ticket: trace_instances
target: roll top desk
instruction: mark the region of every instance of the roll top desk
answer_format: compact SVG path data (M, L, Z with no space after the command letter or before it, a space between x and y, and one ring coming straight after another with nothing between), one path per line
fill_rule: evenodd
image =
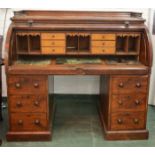
M11 141L18 140L51 140L52 131L50 123L53 117L54 106L52 98L49 98L48 89L48 75L100 75L100 89L98 110L104 134L105 139L110 140L141 139L148 139L148 130L146 129L147 117L147 109L149 90L149 84L152 62L152 49L150 37L147 28L144 23L145 21L142 17L142 13L130 12L103 12L57 11L32 11L28 10L24 11L15 12L7 35L5 50L5 63L7 76L9 115L9 130L7 134L7 140Z

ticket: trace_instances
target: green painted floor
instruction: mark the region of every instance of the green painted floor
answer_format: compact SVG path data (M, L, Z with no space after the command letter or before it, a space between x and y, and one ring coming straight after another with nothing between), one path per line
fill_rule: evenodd
M150 132L149 140L143 140L121 141L108 141L104 140L99 120L97 111L96 106L97 101L95 96L69 96L57 95L54 100L56 104L56 109L55 116L53 133L53 137L52 141L44 142L7 142L5 136L7 129L7 109L3 110L3 116L4 120L0 124L0 126L2 126L0 133L3 141L2 146L6 147L7 146L13 147L30 146L40 147L42 146L46 147L50 146L57 147L63 146L70 147L74 146L89 147L93 146L104 147L118 146L118 147L122 146L127 146L131 147L140 146L146 147L147 146L155 146L155 107L149 106L148 117L148 128Z

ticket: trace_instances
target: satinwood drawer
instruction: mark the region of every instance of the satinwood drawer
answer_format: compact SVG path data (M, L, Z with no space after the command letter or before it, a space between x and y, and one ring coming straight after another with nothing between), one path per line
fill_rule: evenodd
M48 90L46 89L48 89L47 82L47 77L43 76L30 76L24 75L26 76L9 76L8 81L8 90L10 94L34 94L34 93L36 94L41 93L45 94Z
M36 114L32 113L12 113L10 117L10 122L11 126L10 127L12 131L43 131L48 129L47 116L46 114L42 113L34 113Z
M11 112L47 112L48 100L47 96L41 95L10 95L9 98L9 108Z
M46 41L46 39L49 40L47 39L54 40L65 40L65 34L61 33L41 33L41 39L45 39Z
M92 47L91 52L94 54L114 54L115 52L115 47Z
M142 111L146 110L147 101L146 98L146 94L140 93L138 94L128 94L112 95L112 97L111 108L112 112L123 111L128 111L126 110L135 111Z
M92 40L115 40L116 39L116 35L114 34L92 34L91 37Z
M146 76L123 76L125 77L121 76L115 76L117 77L112 77L111 82L111 90L113 94L125 94L134 93L132 94L141 93L147 93L148 81L148 77Z
M109 47L115 47L116 43L115 41L92 41L91 45L95 47L95 46L99 47L98 46L102 47L106 47L104 46Z
M42 46L47 47L52 47L59 46L57 47L61 46L59 47L65 47L65 41L61 41L47 40L43 40L41 41L42 45Z
M112 113L111 116L111 130L129 130L144 129L145 127L145 113L143 112L118 112L116 113Z
M42 53L45 54L64 54L65 52L65 48L63 47L42 47Z

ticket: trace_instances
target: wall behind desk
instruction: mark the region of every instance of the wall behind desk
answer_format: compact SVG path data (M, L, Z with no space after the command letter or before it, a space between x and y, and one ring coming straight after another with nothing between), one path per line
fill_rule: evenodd
M55 76L54 79L54 93L59 94L98 94L99 92L99 76ZM152 33L152 9L142 9L138 8L130 9L108 9L102 8L104 9L99 8L93 9L89 7L84 9L83 10L88 10L107 11L133 11L142 12L143 14L143 16L146 20L146 24L149 28ZM22 10L20 9L0 9L0 34L4 35L4 41L5 39L8 27L10 23L10 17L14 16L13 15L13 11L18 10ZM155 73L153 70L151 78L151 84L150 91L151 89L150 98L149 104L153 104L155 100L154 95L152 92L154 92L155 80L154 81L155 77L154 75ZM2 90L3 96L7 96L6 89L6 84L4 68L3 69L3 88ZM54 7L49 9L54 10L73 10L74 7L70 6L66 8L56 8L53 6ZM153 41L154 43L153 45L155 50L155 41ZM82 10L82 9L77 8L76 10ZM152 36L152 39L155 40L154 36ZM3 47L3 52L4 50L4 45ZM3 58L4 56L4 51L3 53ZM153 67L154 69L154 65L153 63ZM49 85L50 87L50 83L49 81Z

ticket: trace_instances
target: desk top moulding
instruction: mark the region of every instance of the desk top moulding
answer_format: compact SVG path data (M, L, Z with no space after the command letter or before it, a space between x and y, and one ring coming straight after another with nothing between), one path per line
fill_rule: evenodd
M23 11L14 12L14 16L11 18L12 22L8 30L5 48L5 62L7 78L9 101L10 127L7 140L26 139L26 135L30 135L32 139L40 139L36 136L46 137L48 140L51 134L48 128L49 121L49 113L47 103L47 79L48 75L101 75L100 86L101 105L99 106L100 116L106 139L145 139L149 136L146 127L147 103L149 91L149 82L152 64L152 47L149 32L141 13L135 12L106 12L84 11L41 11L25 10ZM43 93L43 97L46 101L42 110L36 110L34 107L18 110L12 105L16 104L10 99L20 100L23 93L31 94L36 93L36 94ZM35 126L26 122L38 117L35 121ZM48 118L42 125L43 128L36 127L36 124L41 124L45 118ZM36 113L29 116L24 112L32 112ZM132 92L136 92L139 96L138 100ZM119 108L116 104L115 100L119 100ZM17 120L19 114L23 120ZM142 105L135 109L135 104ZM124 101L130 105L121 104ZM44 116L39 114L44 111ZM17 126L22 126L19 131ZM130 96L130 100L127 100L127 96ZM143 101L143 105L138 103ZM38 91L34 90L39 87ZM37 85L41 82L41 86ZM33 95L32 99L36 98ZM18 108L20 102L18 102ZM37 131L33 133L31 131Z

